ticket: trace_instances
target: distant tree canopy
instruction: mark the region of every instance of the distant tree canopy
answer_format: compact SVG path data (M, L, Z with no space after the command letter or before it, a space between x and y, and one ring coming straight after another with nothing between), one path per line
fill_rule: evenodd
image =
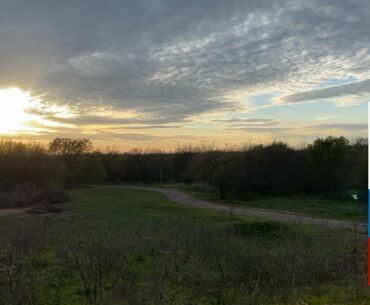
M14 141L4 140L0 141L0 187L29 181L33 183L48 184L73 185L87 183L108 183L123 182L127 183L148 182L202 183L214 188L222 198L230 197L242 199L257 195L290 195L298 193L314 193L328 196L352 190L360 191L365 199L367 195L367 139L361 139L351 144L345 137L328 137L324 139L319 138L305 148L296 149L281 142L264 145L251 146L235 151L201 147L186 147L173 153L163 153L157 150L147 150L135 149L128 153L120 153L114 149L109 149L104 153L94 151L91 141L87 139L56 138L51 141L47 150L36 144L24 144Z
M56 185L63 185L65 180L66 170L62 162L47 154L47 151L43 147L36 143L24 143L6 138L0 138L0 189L14 188L18 185L25 183L32 183L44 187Z
M85 183L100 183L104 181L105 171L101 161L101 154L92 151L93 149L93 143L88 139L79 139L63 138L57 137L49 143L49 153L58 157L67 169L65 181L66 185L71 185Z
M250 146L236 151L186 147L182 151L181 147L174 153L148 153L138 150L134 152L121 154L116 152L102 155L102 161L106 170L106 182L120 181L125 182L160 182L160 173L162 172L164 182L190 183L201 182L209 185L218 190L220 197L244 198L257 195L290 195L300 193L312 193L330 196L355 189L362 193L362 198L366 198L367 190L367 140L360 139L351 145L345 137L330 137L323 139L319 138L305 148L298 149L290 147L285 143L277 142L267 145Z
M77 139L65 138L57 137L49 143L49 151L51 154L60 155L81 155L81 154L90 152L93 148L93 146L90 140L83 138L85 139Z
M348 150L349 141L343 137L336 138L334 137L329 137L325 139L318 139L312 144L308 146L310 174L311 181L310 182L313 190L325 193L329 193L335 190L339 190L344 186L347 174L345 170L344 164Z

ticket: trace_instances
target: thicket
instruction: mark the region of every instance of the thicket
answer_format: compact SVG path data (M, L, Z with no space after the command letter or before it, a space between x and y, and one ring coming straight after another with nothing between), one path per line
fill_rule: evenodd
M346 192L350 192L365 200L367 195L367 161L368 155L367 140L361 139L351 144L345 137L329 137L325 139L318 139L311 144L303 148L294 148L282 142L276 142L266 145L247 146L237 150L223 150L204 147L188 147L180 148L174 153L163 153L156 151L147 151L135 150L129 153L122 154L115 152L101 154L101 160L105 170L105 181L109 183L117 182L134 183L142 182L147 183L157 182L161 183L195 183L200 182L212 186L218 191L221 198L229 197L241 199L257 195L293 195L299 193L310 193L336 197L345 196Z
M67 305L142 304L306 304L307 300L319 300L315 295L323 295L323 305L329 293L336 304L365 304L365 282L366 256L364 236L360 236L357 242L349 232L334 233L329 230L319 234L303 233L296 228L281 224L268 223L237 222L233 224L226 223L217 230L202 228L190 225L173 225L158 235L149 230L110 230L100 226L93 232L81 233L81 227L73 227L75 231L71 232L61 223L49 221L45 225L23 222L0 236L0 305L14 305L63 304ZM74 226L70 221L67 226Z
M31 183L41 187L68 186L82 184L109 183L204 183L216 189L222 199L226 197L241 199L257 195L290 195L308 193L338 197L350 192L365 200L367 195L367 140L362 139L350 144L345 137L329 137L325 139L319 139L303 148L295 148L281 142L275 142L265 145L246 146L236 150L216 149L209 147L181 147L172 153L164 153L160 151L135 149L127 153L122 153L112 150L104 152L94 151L91 141L84 139L72 140L74 139L57 138L50 142L48 149L34 143L24 143L4 138L0 140L0 189L10 189L25 183Z

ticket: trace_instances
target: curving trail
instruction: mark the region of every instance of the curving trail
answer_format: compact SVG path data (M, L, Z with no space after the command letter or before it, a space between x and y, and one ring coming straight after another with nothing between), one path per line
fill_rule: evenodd
M174 189L164 188L146 187L124 186L117 186L119 187L142 190L157 192L164 194L172 201L176 203L191 207L206 209L219 212L230 213L247 216L259 217L272 220L292 222L338 228L354 229L355 227L360 231L367 231L367 225L366 223L332 219L328 219L312 216L272 210L247 208L241 207L231 207L227 205L211 203L211 202L200 200L182 192Z

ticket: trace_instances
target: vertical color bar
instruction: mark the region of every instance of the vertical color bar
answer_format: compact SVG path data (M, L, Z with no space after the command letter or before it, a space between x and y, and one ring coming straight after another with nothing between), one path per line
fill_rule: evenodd
M370 286L370 151L368 148L368 286ZM370 125L369 127L370 121L370 102L368 102L368 142L370 138Z

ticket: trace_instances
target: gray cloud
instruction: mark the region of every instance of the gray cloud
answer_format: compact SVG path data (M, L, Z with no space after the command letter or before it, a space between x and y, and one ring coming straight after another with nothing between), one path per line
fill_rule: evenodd
M224 129L227 130L242 131L246 132L259 133L270 133L275 134L290 131L318 132L321 131L329 132L334 130L338 130L346 132L353 132L364 131L368 128L367 124L361 123L352 123L354 124L346 123L348 124L340 123L334 123L330 124L315 124L300 126L294 126L272 127L263 127L265 126L257 127L245 127L241 128L237 127L231 127Z
M233 127L252 126L272 126L281 124L280 120L268 118L249 118L245 119L235 118L233 119L225 119L213 120L213 122L217 122L226 124Z
M370 80L364 80L362 81L356 82L348 84L322 89L318 89L304 92L296 93L291 95L285 96L281 99L282 102L289 103L296 103L309 101L314 100L327 99L331 99L339 97L348 96L350 95L353 96L361 97L365 95L370 96Z
M161 136L148 134L134 133L122 133L102 132L91 134L80 133L76 130L69 130L63 128L59 129L54 129L55 134L59 137L70 137L75 138L82 137L87 138L94 141L120 141L124 140L132 142L143 142L160 141L164 141L173 140L172 136ZM36 135L28 133L27 131L20 131L18 138L27 139L50 140L50 132L41 132ZM180 140L188 141L197 140L201 139L190 135L181 135L177 137Z
M309 125L306 127L307 129L322 130L329 130L336 129L344 131L356 131L367 130L369 125L361 123L348 124L344 124L338 123L336 124L323 124Z
M125 133L127 134L105 134L112 139L119 140L141 141L162 141L174 139L172 137L168 136L160 136L145 134L129 133ZM183 135L179 136L179 139L186 140L192 140L197 139L197 138L191 135Z
M144 126L125 126L119 127L123 130L134 129L138 130L141 129L174 129L181 128L184 126L178 125L146 125Z
M153 117L140 119L136 118L114 118L107 116L83 115L75 117L67 117L47 116L46 119L55 122L67 124L73 124L78 126L97 125L120 125L141 124L164 124L167 122L167 118L157 118ZM166 127L166 125L157 125L161 127Z
M34 0L31 5L25 0L1 0L0 21L0 86L17 85L41 96L46 100L77 107L82 115L93 108L107 105L118 110L135 110L158 118L153 124L177 122L188 119L195 115L215 111L239 111L246 107L243 96L229 97L231 92L243 90L250 94L264 90L282 91L287 100L299 101L319 95L333 95L333 91L306 93L315 85L326 79L352 74L361 79L368 78L370 71L370 2L366 0L343 1L317 0L312 1L290 0L267 1L221 0L203 1L189 0L85 1L74 0L58 1ZM297 95L290 95L295 92L304 92Z
M157 140L155 141L167 139L165 138L167 137L156 136L148 134L141 134L133 133L121 134L105 133L104 135L109 137L112 139L126 140L135 141L150 141Z
M245 132L254 133L277 133L284 132L294 129L290 127L267 127L261 126L263 127L233 127L225 128L225 130L241 131Z

